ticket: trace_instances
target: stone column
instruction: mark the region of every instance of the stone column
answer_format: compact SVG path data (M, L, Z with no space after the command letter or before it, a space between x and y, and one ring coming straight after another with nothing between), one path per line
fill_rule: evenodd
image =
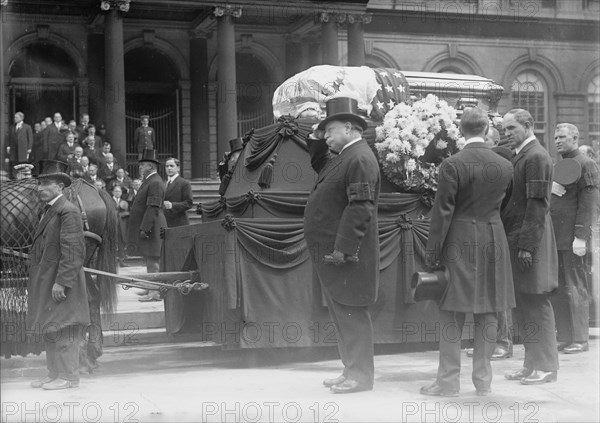
M322 64L335 65L339 65L338 44L338 24L344 22L347 17L343 14L339 14L323 12L319 16L319 20L322 25Z
M362 15L355 15L349 14L347 18L348 24L348 66L363 66L365 62L364 29L362 24L367 24L371 22L371 15L364 14Z
M213 10L217 20L217 136L218 143L217 156L219 160L227 150L229 151L229 140L238 136L237 129L237 101L236 78L235 41L235 37L234 18L240 18L242 11L240 7L224 6L218 6Z
M112 7L106 14L105 27L105 97L106 137L111 143L112 151L115 156L118 163L126 165L126 135L125 112L125 83L124 60L123 27L123 19L120 11Z
M286 41L285 73L285 77L288 78L305 69L303 66L305 57L303 49L303 45L298 35L290 35L285 37Z
M190 62L191 96L190 100L191 106L191 163L192 161L191 174L191 178L211 178L211 173L209 131L208 70L207 34L194 32L190 34Z
M7 133L8 133L6 124L8 117L8 95L5 95L4 62L4 57L5 53L3 31L4 33L4 26L0 31L0 169L7 170L5 165ZM6 5L4 1L0 5L0 22L6 22L4 14Z
M102 124L107 125L105 114L105 61L105 44L104 35L99 29L91 28L88 37L88 56L87 54L89 83L88 90L88 109L80 112L88 112L90 116L90 122L97 126Z

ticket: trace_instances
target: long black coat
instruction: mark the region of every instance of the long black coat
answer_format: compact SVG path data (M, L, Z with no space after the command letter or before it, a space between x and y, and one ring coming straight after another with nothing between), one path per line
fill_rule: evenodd
M32 150L34 138L31 126L23 122L19 130L16 129L16 125L12 125L9 130L9 141L8 145L10 146L10 160L13 162L24 162L28 160L28 150Z
M547 293L558 287L558 259L554 233L550 213L550 203L553 169L552 161L550 156L537 140L533 140L522 149L512 160L514 168L514 179L510 198L505 208L502 212L502 218L511 252L513 277L515 288L518 292L533 294ZM532 253L533 259L533 265L528 269L522 271L516 262L518 249L523 249Z
M81 212L63 196L58 199L42 219L36 230L30 254L30 264L28 286L28 327L33 329L36 335L56 331L60 328L76 324L86 325L90 322L88 302L83 266L85 253L85 244ZM66 287L66 300L57 304L52 298L52 288L55 282Z
M165 190L165 185L159 174L155 173L145 178L131 206L128 230L128 239L127 250L129 255L140 255L146 257L159 257L161 252L161 247L160 230L167 227L162 207ZM150 234L148 239L140 237L140 230L143 230Z
M591 247L589 243L591 239L592 227L598 217L599 199L600 177L598 167L594 161L577 150L562 156L577 161L581 164L581 174L577 181L565 186L566 191L563 196L552 195L551 204L551 214L557 246L558 251L572 251L572 244L575 236L588 241L588 250Z
M372 304L377 298L379 271L379 245L377 219L377 207L380 184L379 164L367 142L363 139L347 148L338 156L330 156L324 141L309 141L312 166L318 173L317 182L307 201L304 217L304 231L306 240L316 273L323 287L334 300L345 305L362 306ZM334 249L349 255L358 254L358 263L347 262L339 266L322 264L323 256L331 253Z
M64 133L58 130L54 122L43 130L45 146L46 144L47 159L53 160L57 159L57 157L60 146L64 141Z
M192 190L190 182L178 176L173 182L167 185L164 200L172 202L172 209L164 209L164 212L168 227L184 226L189 224L189 220L187 216L187 212L193 205Z
M439 305L442 310L478 313L486 313L502 311L515 306L515 298L508 244L500 216L500 208L508 186L512 180L513 168L511 163L494 152L481 141L466 145L462 151L444 160L440 168L438 189L433 207L427 249L435 258L448 267L451 279Z

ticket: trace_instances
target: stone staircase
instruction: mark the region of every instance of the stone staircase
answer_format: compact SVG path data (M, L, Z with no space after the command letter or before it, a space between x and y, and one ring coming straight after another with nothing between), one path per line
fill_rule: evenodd
M220 184L220 179L193 179L190 180L192 187L192 192L194 203L194 207L188 211L188 216L191 224L201 223L202 219L200 215L196 214L196 207L199 203L213 201L219 199L218 191Z

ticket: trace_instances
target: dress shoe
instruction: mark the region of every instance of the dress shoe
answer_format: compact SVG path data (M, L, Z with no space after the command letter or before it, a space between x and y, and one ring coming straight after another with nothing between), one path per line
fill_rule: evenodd
M79 382L77 381L71 381L63 379L57 378L51 382L47 383L42 386L42 389L49 390L59 390L71 388L75 388L79 386Z
M456 391L449 390L445 390L439 385L437 381L432 384L428 386L422 387L419 392L424 395L434 396L453 397L457 397L459 393Z
M477 389L476 391L476 395L479 396L487 396L491 394L492 393L491 389Z
M367 385L351 379L345 379L342 383L335 385L330 388L332 392L337 393L351 393L365 391L369 391L373 389L373 385Z
M561 351L566 354L575 354L587 351L589 350L589 346L588 342L584 342L580 343L575 342L568 346L564 347L565 348Z
M325 379L322 384L326 387L330 387L329 388L335 385L337 385L343 383L346 379L347 378L343 375L341 375L336 378Z
M473 357L474 353L474 349L473 348L470 348L466 349L466 356L469 357Z
M548 383L557 381L557 372L555 371L546 372L538 370L536 370L528 376L521 379L521 384L528 385L532 385Z
M506 359L512 357L512 351L510 351L502 347L496 347L490 359L494 361L499 360Z
M563 351L565 348L566 347L572 344L572 342L559 342L557 345L558 351Z
M33 388L41 388L43 385L53 381L56 379L48 376L43 379L35 381L32 381L30 385Z
M505 374L505 379L510 380L520 380L526 377L527 377L533 373L532 369L523 368L517 371L511 372Z

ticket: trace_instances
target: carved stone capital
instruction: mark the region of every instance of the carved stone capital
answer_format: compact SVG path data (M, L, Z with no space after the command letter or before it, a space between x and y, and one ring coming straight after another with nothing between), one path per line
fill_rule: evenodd
M223 6L215 6L213 12L214 16L218 18L225 16L230 16L234 18L240 18L242 15L242 7L238 6L225 5Z
M364 14L348 14L347 17L347 21L349 24L358 23L366 24L370 24L372 20L372 14L368 14L366 13Z
M347 14L343 13L337 13L325 11L322 11L317 14L316 19L317 23L328 23L332 22L333 23L343 24L347 18Z

